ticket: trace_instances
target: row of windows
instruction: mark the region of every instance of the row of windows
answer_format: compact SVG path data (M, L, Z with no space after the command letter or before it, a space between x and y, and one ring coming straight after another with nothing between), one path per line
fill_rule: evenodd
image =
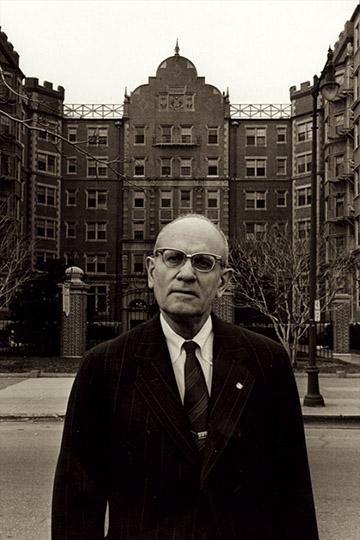
M182 125L178 126L170 125L161 125L159 142L172 144L170 143L190 144L195 142L192 125ZM104 126L87 127L87 134L86 141L79 141L78 134L78 126L68 126L67 131L68 140L73 143L86 142L88 146L98 146L102 147L107 146L109 142L108 127ZM258 127L246 127L246 146L267 146L267 126ZM312 139L312 122L308 120L297 124L296 129L298 143ZM145 145L146 141L146 125L138 125L134 127L134 145ZM56 124L51 124L44 126L48 132L44 131L40 131L38 135L40 139L47 140L51 142L55 141L57 128ZM207 126L207 145L219 145L219 126ZM287 126L277 126L277 137L276 142L280 144L287 142Z
M160 177L171 177L173 174L174 162L176 160L180 177L191 177L193 172L193 158L160 158ZM107 178L108 174L107 157L103 156L96 159L87 158L87 167L86 176L90 178L100 177ZM266 177L267 173L267 158L253 158L245 158L246 177ZM55 174L56 170L56 157L49 154L38 153L38 166L39 170L50 173ZM305 174L310 172L312 164L311 157L311 153L308 153L296 156L296 174ZM136 177L144 177L146 174L146 158L139 158L135 158L133 169L133 175ZM219 158L207 158L207 177L215 177L219 176ZM280 175L287 174L287 157L276 157L277 169L276 173ZM78 166L76 157L69 157L67 160L67 174L72 175L77 174Z
M172 125L160 125L160 136L155 138L155 143L166 144L194 144L197 139L194 134L194 129L192 125L182 125L178 126ZM134 126L134 145L146 145L146 126L142 125ZM219 145L219 126L207 126L207 145Z
M178 158L179 172L180 177L192 177L192 158ZM172 176L173 170L174 158L162 158L160 166L160 176L165 177ZM207 158L207 177L215 177L219 176L219 158ZM144 177L146 172L146 158L135 158L133 173L135 177Z
M106 210L108 207L108 190L89 189L85 189L86 201L86 209L102 209ZM55 187L39 184L36 188L36 200L37 204L42 205L55 207L57 203L57 190ZM66 192L66 206L77 206L77 189L68 189Z
M85 190L86 198L86 209L101 209L106 210L108 207L108 191L106 190L90 189ZM78 193L78 189L66 189L66 206L77 206Z
M245 130L246 146L267 146L267 127L263 126L261 127L246 127ZM277 126L277 138L276 142L280 144L287 142L287 127L283 126Z
M265 191L245 191L245 209L250 210L266 210L267 206L267 197L268 193ZM286 190L276 190L276 207L287 207L287 194Z
M86 141L89 146L108 146L108 128L106 127L94 126L96 127L87 127L87 137ZM78 134L77 130L78 130L77 126L68 126L68 130L67 135L69 141L75 143L84 142L78 140Z
M260 239L266 234L269 224L265 222L244 222L245 232L245 239L247 240ZM295 223L295 230L297 238L302 239L308 239L310 236L310 220L302 220ZM285 234L287 230L287 223L283 222L280 222L273 225L281 234Z

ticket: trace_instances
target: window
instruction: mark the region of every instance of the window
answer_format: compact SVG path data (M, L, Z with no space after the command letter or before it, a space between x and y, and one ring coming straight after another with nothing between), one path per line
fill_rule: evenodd
M160 216L159 216L161 221L170 221L173 217L173 195L172 191L166 190L167 191L163 190L160 193Z
M342 127L344 126L344 113L339 113L341 114L337 114L334 116L334 120L335 126Z
M302 142L307 141L312 139L312 121L305 121L307 122L299 123L297 126L297 140L298 142Z
M90 287L88 293L87 297L88 301L88 309L89 313L94 314L102 315L107 314L109 310L107 297L108 297L107 289L107 285L96 285Z
M336 177L342 175L344 172L344 156L342 155L338 156L335 156L334 160L335 164L335 173Z
M105 157L100 157L95 160L95 159L88 158L87 161L87 177L107 177L108 173L108 170L107 165L105 162L109 158Z
M360 23L357 23L354 28L354 52L356 52L360 45Z
M254 159L246 158L246 176L249 177L265 177L266 175L266 159L259 159L261 158Z
M335 216L338 217L344 217L344 210L345 202L345 198L343 194L337 194L335 200Z
M266 232L266 223L262 223L246 222L245 225L245 239L248 240L260 239L263 237Z
M189 190L180 190L180 205L179 203L180 209L190 209L192 206L192 192Z
M208 158L208 167L207 176L218 176L218 158Z
M77 140L77 126L68 126L67 134L69 142L76 142Z
M266 146L266 128L260 127L247 127L246 130L246 145L249 146Z
M180 135L181 143L192 143L192 126L181 126L180 129Z
M51 251L36 251L36 267L40 269L43 267L44 263L45 263L51 260L55 260L56 258L56 253Z
M284 236L286 234L287 230L287 223L285 222L277 222L273 224L273 229L276 234L280 236Z
M133 223L133 239L136 240L143 240L145 236L145 232L144 230L145 226L144 222Z
M296 206L300 207L303 206L309 206L311 203L311 186L307 186L296 190Z
M170 125L162 125L161 128L161 142L166 143L170 143L172 140L172 126Z
M280 175L285 175L287 171L287 158L279 157L277 159L277 174Z
M144 221L145 219L145 194L142 192L137 192L134 194L133 205L133 219L136 220Z
M208 209L215 208L219 208L219 194L218 190L213 190L215 191L208 191L207 196L207 207Z
M8 118L4 116L0 116L0 126L1 134L10 135L12 131L11 127L12 121Z
M218 145L218 138L219 128L217 127L208 127L207 140L207 144L210 145Z
M245 193L245 207L247 210L252 209L258 210L259 209L266 209L266 191L249 191Z
M76 238L76 222L74 221L68 221L66 222L65 223L65 232L66 238Z
M180 176L185 177L191 176L192 172L192 160L187 158L181 158L180 161Z
M85 254L85 268L86 272L91 273L106 273L106 254Z
M76 206L77 202L76 199L77 194L77 190L75 189L67 189L66 192L66 205L69 206Z
M2 153L0 153L0 174L5 176L9 176L11 173L11 169L10 162L11 162L10 158L11 157L6 154Z
M145 159L143 158L136 158L134 164L134 176L145 176Z
M77 172L77 158L75 157L70 157L68 158L67 159L67 174L76 174Z
M107 223L105 222L87 222L86 225L86 240L89 241L106 241L107 239Z
M160 196L160 208L171 208L172 206L172 192L170 191L161 191Z
M49 239L55 239L55 236L56 224L55 220L47 219L37 219L36 222L36 235L38 238Z
M87 131L88 139L88 145L91 146L107 146L108 144L108 128L106 127L88 127Z
M276 193L276 206L279 207L286 207L287 205L287 194L286 190L277 190Z
M171 176L172 174L172 162L171 158L161 158L161 176Z
M40 185L39 184L36 188L36 199L38 204L40 204L48 206L53 206L53 208L56 204L56 188L48 186Z
M144 259L142 254L134 254L133 257L133 272L136 273L143 273L144 271Z
M311 224L310 220L301 220L303 221L298 221L296 224L297 237L300 239L308 239L310 236L310 230Z
M277 143L286 143L287 137L287 128L282 126L277 126Z
M311 172L312 162L312 157L311 153L307 153L309 154L300 155L296 157L297 169L296 168L297 174L307 174L305 173Z
M56 155L40 152L38 152L37 161L38 170L40 171L49 173L54 174L56 173Z
M43 130L38 132L38 137L43 140L47 141L54 142L56 138L55 134L56 134L58 128L57 124L50 122L52 123L46 122L40 122L40 128L44 129Z
M86 193L86 207L89 209L107 209L108 193L106 190L87 190Z
M144 194L136 194L134 197L134 207L137 208L143 208L145 205Z
M139 145L144 145L145 143L145 126L135 126L135 133L134 144Z

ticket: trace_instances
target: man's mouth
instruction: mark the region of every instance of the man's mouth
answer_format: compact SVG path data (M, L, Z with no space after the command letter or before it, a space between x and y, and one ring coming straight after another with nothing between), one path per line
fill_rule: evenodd
M189 296L198 296L195 293L195 292L187 290L173 290L172 293L184 295Z

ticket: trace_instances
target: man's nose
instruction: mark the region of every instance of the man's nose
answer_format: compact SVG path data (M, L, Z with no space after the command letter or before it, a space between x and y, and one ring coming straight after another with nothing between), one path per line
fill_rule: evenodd
M178 274L178 277L185 280L194 279L195 279L196 276L195 271L192 265L191 260L190 258L187 258L185 262L181 267Z

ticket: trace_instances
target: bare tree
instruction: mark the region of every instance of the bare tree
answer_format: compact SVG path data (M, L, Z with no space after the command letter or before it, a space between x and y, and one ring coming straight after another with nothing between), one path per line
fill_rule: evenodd
M20 223L15 214L15 209L13 203L13 198L10 194L0 205L0 310L6 309L9 302L17 291L31 276L31 241L22 233Z
M295 364L300 339L308 329L309 317L309 267L310 263L309 244L306 239L294 239L273 229L258 239L235 241L232 246L231 255L231 263L234 269L233 291L235 306L252 308L265 317L271 322L278 338L288 353L293 365ZM330 241L322 235L319 240L319 260L322 261L318 269L318 290L317 297L320 302L321 312L328 312L331 308L335 295L343 289L354 262L348 255L333 252Z

